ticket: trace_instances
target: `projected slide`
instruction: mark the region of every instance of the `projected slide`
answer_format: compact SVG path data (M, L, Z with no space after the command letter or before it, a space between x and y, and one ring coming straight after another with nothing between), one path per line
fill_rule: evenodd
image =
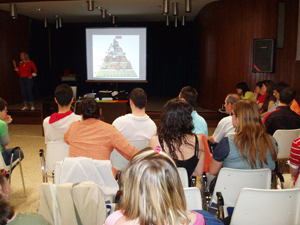
M87 66L87 75L88 81L115 81L119 82L138 81L146 81L146 28L87 28L86 31Z
M139 35L125 35L113 36L109 35L105 36L94 35L93 40L94 50L93 55L94 63L93 61L94 68L93 77L116 77L120 78L127 77L131 77L138 78L139 70ZM105 46L107 50L104 52Z

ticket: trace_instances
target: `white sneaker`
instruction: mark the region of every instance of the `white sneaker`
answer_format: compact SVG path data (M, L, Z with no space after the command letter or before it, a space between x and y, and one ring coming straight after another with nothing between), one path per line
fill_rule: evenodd
M31 111L34 111L35 109L35 107L33 105L31 108Z
M28 107L24 106L21 110L23 111L28 110Z

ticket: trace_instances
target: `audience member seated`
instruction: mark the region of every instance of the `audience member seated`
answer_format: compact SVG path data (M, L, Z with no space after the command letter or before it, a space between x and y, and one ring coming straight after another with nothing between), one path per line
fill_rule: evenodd
M81 121L74 122L70 125L69 130L65 133L64 140L69 146L69 157L79 157L81 156L101 160L110 160L110 155L114 148L122 155L127 159L130 160L133 155L139 151L136 148L131 146L130 144L120 132L113 126L100 120L101 111L99 106L97 102L93 99L84 99L81 103L81 111L83 120ZM117 170L113 167L113 173L115 177Z
M291 149L289 165L290 167L290 176L284 176L284 188L293 188L299 176L300 157L300 138L298 138L293 141Z
M274 82L271 80L266 80L264 81L263 82L263 86L267 87L266 91L266 95L265 100L263 104L261 110L262 108L261 113L267 112L272 106L276 101L276 99L274 95L273 94L273 90Z
M191 115L192 115L193 120L192 120L194 127L193 133L198 134L204 134L207 138L208 136L208 129L207 124L204 118L199 115L196 111L195 108L197 105L197 100L198 94L196 90L190 86L185 86L187 87L182 88L180 93L179 96L180 99L185 101L189 103L192 107L193 110Z
M7 114L7 108L8 104L7 103L4 99L0 98L0 150L2 154L4 161L6 165L10 165L10 164L12 153L13 148L6 148L10 141L8 130L8 123L9 125L12 121L12 120L11 116ZM13 157L13 161L17 160L19 157L19 150L16 150ZM22 160L24 157L23 151L21 149L20 154Z
M206 155L208 155L206 160L210 160L209 148L207 154L205 154L205 143L208 149L207 142L205 135L197 135L192 132L194 128L192 121L192 108L190 104L182 100L178 99L174 99L169 101L164 105L158 129L158 135L151 138L149 143L149 147L156 148L157 146L161 146L162 150L168 154L173 158L176 163L178 167L185 167L188 173L188 177L195 176L201 176L203 172L204 166L204 162Z
M154 150L147 148L134 156L124 173L123 180L123 191L119 210L110 215L105 221L105 225L134 224L174 224L172 225L179 224L186 225L193 224L202 225L206 224L202 215L192 211L187 213L187 206L183 189L179 175L174 162L169 156L160 150L160 148Z
M261 110L263 105L265 101L267 88L265 84L262 83L265 81L261 81L256 83L256 87L260 88L258 90L257 103L259 107L260 111Z
M253 100L258 101L258 99L260 96L260 90L262 86L263 81L259 81L258 83L257 81L255 88L253 92L255 96L255 99Z
M147 102L147 94L142 88L136 88L131 91L129 100L130 106L132 112L131 114L127 114L118 118L112 123L122 134L127 140L147 139L149 140L152 136L156 135L157 130L156 125L150 117L146 114L145 109Z
M55 90L55 96L54 100L58 106L58 113L54 113L50 116L44 119L43 124L45 136L45 144L52 143L60 143L64 142L64 135L69 128L70 124L77 121L81 120L81 116L74 114L71 110L71 105L73 101L73 92L70 86L66 84L63 84L58 86Z
M209 173L213 175L217 175L222 167L225 167L239 169L250 169L269 168L274 171L275 167L275 161L277 157L278 148L275 139L264 131L264 126L261 120L259 109L255 101L249 100L240 100L233 105L233 110L232 121L235 128L236 126L236 134L228 137L224 137L218 145L213 153L213 158L209 166Z
M220 142L222 138L232 133L234 133L235 129L233 125L232 124L232 117L231 115L221 119L216 128L213 135L208 138L208 139L211 143L215 144ZM225 102L224 106L227 114L231 114L232 112L232 107L234 103L240 100L240 99L239 95L235 94L230 94L225 98Z
M266 114L275 110L276 110L277 107L279 103L280 95L280 91L287 87L289 87L289 85L284 82L278 82L280 83L276 83L273 87L273 95L275 96L276 100L276 101L271 107L268 111L261 114L262 120Z
M28 213L28 212L23 214L15 212L14 207L11 206L8 202L10 195L11 190L9 185L5 178L2 178L4 174L0 174L0 224L17 225L30 225L34 224L45 225L51 225L48 221L44 219L44 217L36 213Z
M236 87L237 94L239 95L241 99L249 99L254 100L255 98L255 94L252 92L250 90L247 84L248 83L242 82L241 82L237 84Z
M264 123L266 128L266 132L270 134L271 135L273 135L276 130L279 129L296 129L300 128L300 116L291 110L290 107L296 95L296 91L289 87L288 88L284 88L280 93L280 98L278 106L276 110L267 114L264 118Z

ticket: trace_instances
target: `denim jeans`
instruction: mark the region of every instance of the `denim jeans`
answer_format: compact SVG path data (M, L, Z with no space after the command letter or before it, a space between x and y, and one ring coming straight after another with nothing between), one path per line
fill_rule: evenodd
M8 148L10 149L6 149L2 150L2 154L4 161L6 165L10 165L10 162L13 148ZM13 162L18 159L19 155L19 150L18 150L16 151L15 152L13 158ZM20 150L20 155L22 160L24 157L24 155L22 150ZM13 166L12 171L14 168Z
M27 104L29 99L29 104L33 104L34 102L32 91L33 85L33 80L26 77L20 77L20 81L19 79L21 90L23 101L24 104ZM27 97L28 95L28 99Z

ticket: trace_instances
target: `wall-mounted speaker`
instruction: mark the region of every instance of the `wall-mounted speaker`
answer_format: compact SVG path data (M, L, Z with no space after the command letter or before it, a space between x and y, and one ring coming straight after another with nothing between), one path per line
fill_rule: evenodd
M253 61L252 72L255 73L273 73L274 71L273 60L274 62L274 39L254 39L253 50Z

